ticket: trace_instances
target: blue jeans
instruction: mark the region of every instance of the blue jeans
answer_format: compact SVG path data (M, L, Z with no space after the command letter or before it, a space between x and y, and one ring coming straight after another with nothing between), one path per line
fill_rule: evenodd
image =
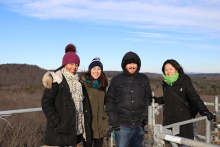
M144 131L144 128L140 126L134 128L124 127L120 122L119 127L120 125L120 131L115 131L114 130L115 134L116 147L141 147L143 139L143 135L139 135L139 131L140 132Z

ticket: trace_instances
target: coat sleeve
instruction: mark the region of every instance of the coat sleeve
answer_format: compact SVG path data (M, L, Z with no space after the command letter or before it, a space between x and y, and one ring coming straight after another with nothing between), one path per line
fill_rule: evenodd
M52 89L45 88L45 90L42 97L41 103L42 109L46 117L48 122L49 122L51 126L56 127L60 120L60 116L57 111L55 107L55 104L54 104L56 96L58 92L58 86L60 86L56 83L52 84Z
M144 103L144 108L142 112L142 119L146 119L144 120L148 119L146 118L148 115L148 106L151 105L152 101L152 92L149 79L148 80L148 76L147 79L146 83L147 83L145 90Z
M114 84L114 78L113 78L108 89L106 101L105 107L106 105L106 112L109 118L109 122L110 124L115 123L117 122L118 124L118 116L116 110L117 112L116 100L117 94L117 90Z
M186 94L189 99L193 104L199 111L199 112L204 111L208 111L208 110L204 103L200 98L200 97L195 90L191 81L189 80L191 79L187 79L186 81L185 79L186 85Z

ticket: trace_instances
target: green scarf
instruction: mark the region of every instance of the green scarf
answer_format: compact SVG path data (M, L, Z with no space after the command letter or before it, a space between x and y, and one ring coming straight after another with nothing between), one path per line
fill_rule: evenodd
M167 75L163 74L164 81L168 84L172 86L172 85L179 77L179 73L177 72L172 76L165 76Z

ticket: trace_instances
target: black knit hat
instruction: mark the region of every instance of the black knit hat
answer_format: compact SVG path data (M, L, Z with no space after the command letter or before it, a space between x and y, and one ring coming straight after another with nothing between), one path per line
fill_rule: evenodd
M141 65L141 61L138 55L135 53L131 51L129 52L127 52L124 56L122 60L121 65L121 66L124 71L124 68L127 64L132 63L136 63L138 66L138 71L140 69Z
M103 66L101 62L100 63L100 58L97 57L93 59L88 68L89 72L93 67L98 66L99 66L103 72Z
M124 62L123 66L124 68L127 64L132 63L136 63L139 67L139 61L137 59L131 58L132 59L128 59Z

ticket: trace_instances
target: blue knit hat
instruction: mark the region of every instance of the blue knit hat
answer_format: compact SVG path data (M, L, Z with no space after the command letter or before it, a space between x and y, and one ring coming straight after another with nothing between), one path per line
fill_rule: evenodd
M100 67L103 72L103 66L101 62L100 63L100 58L97 57L93 59L89 66L88 70L90 71L93 67L98 66Z

